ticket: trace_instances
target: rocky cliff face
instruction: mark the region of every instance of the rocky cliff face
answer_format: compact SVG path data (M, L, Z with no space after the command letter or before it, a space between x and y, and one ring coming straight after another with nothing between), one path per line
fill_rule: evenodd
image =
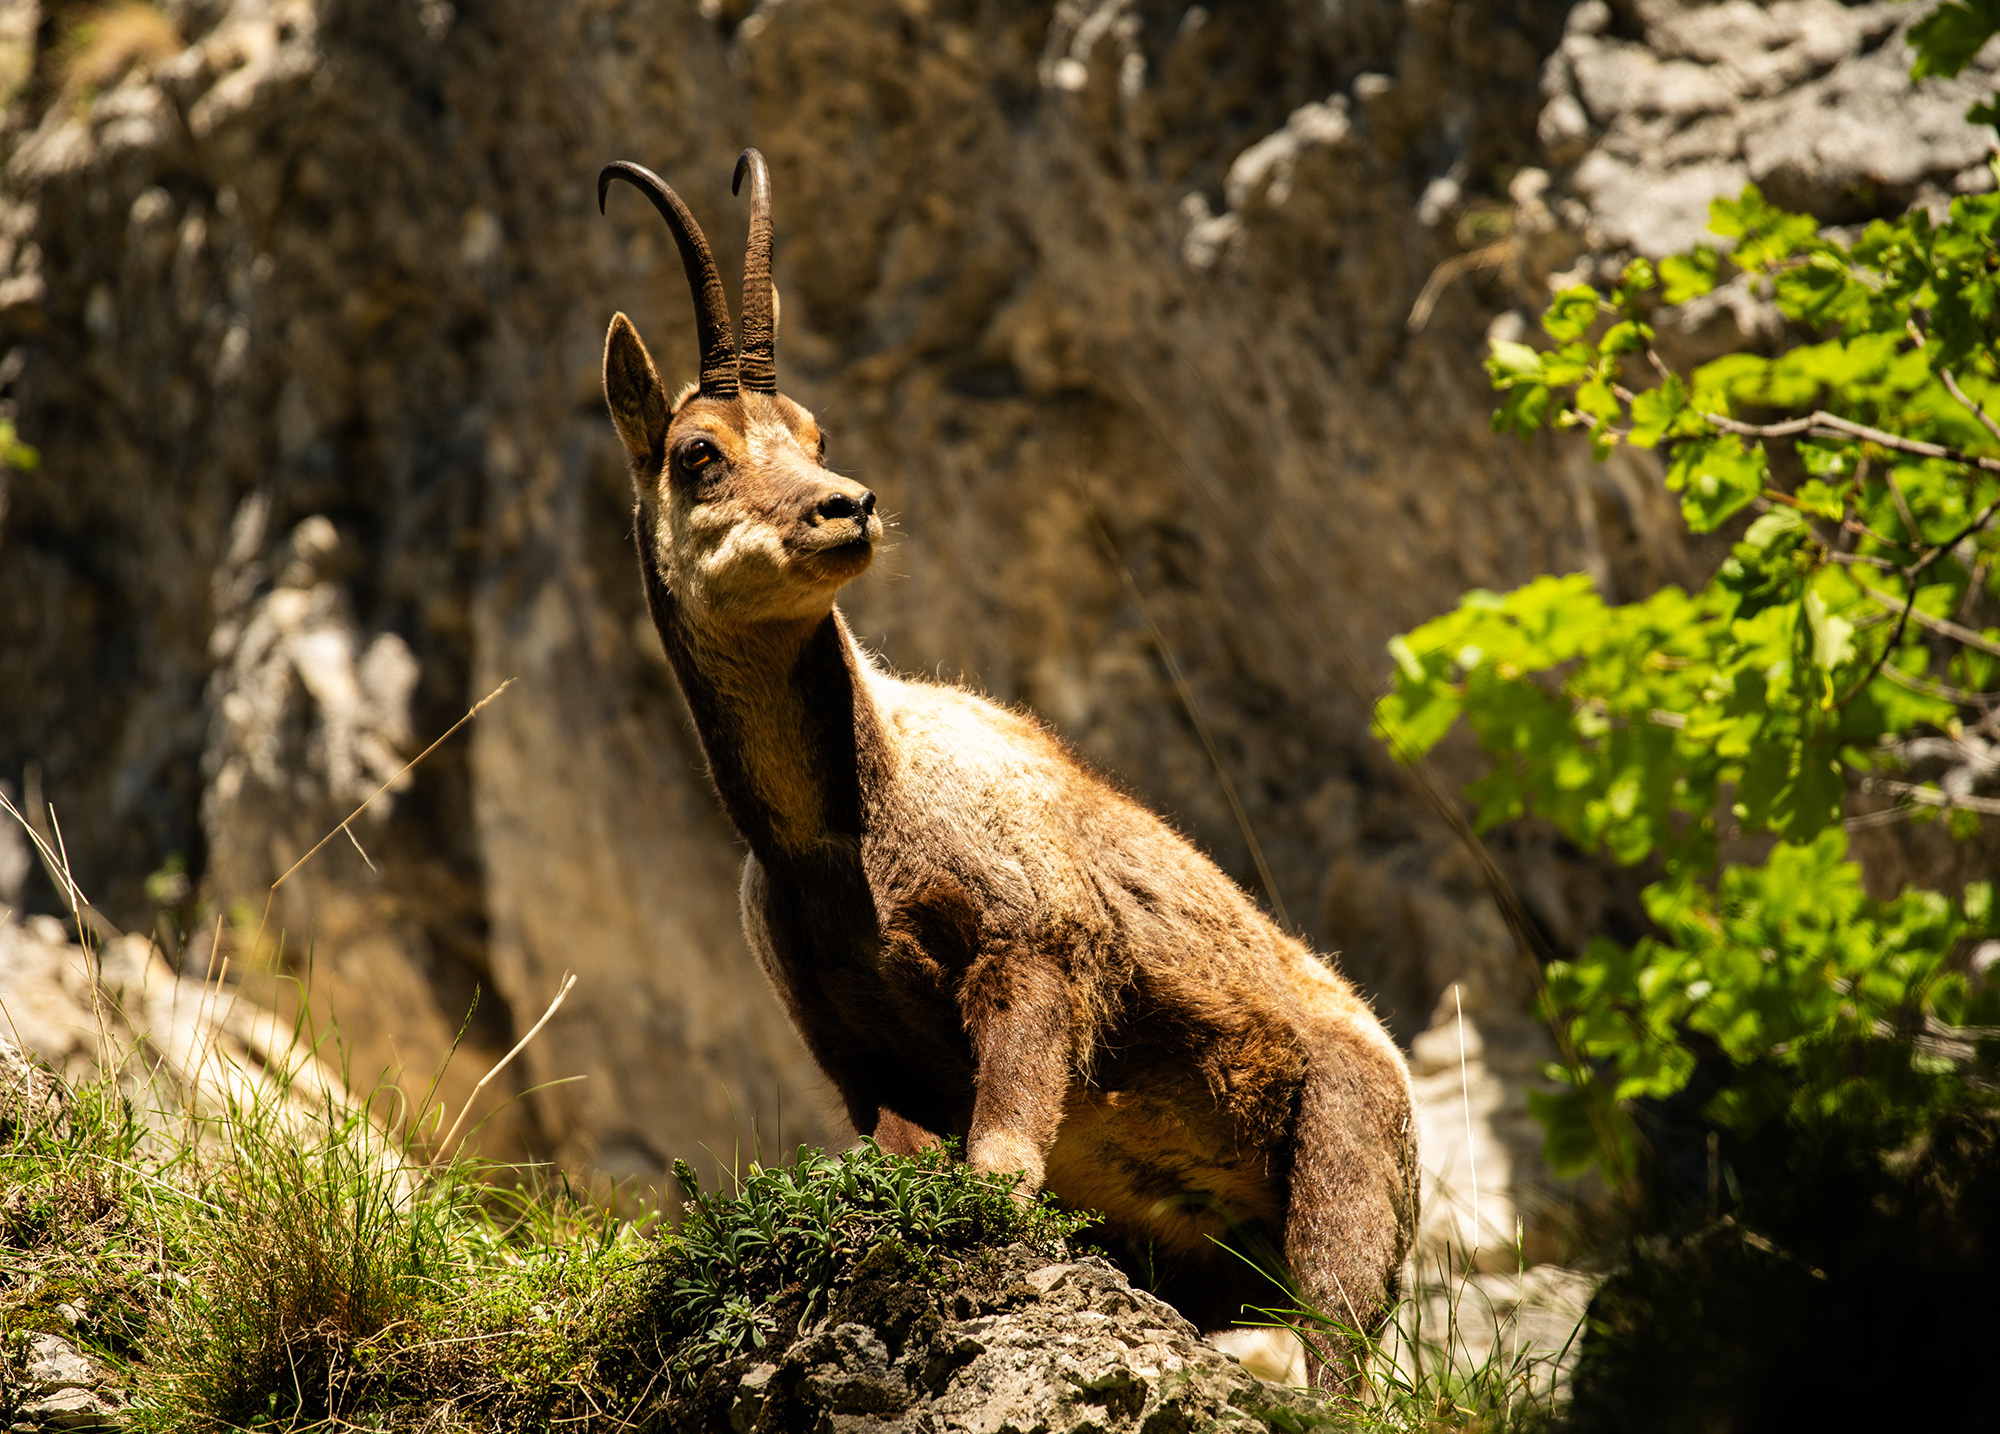
M1781 194L1854 213L1983 176L1953 127L1847 123L1837 172L1783 106L1898 105L1901 8L1425 0L1187 6L1139 0L451 4L438 0L181 0L73 38L75 7L3 0L8 156L0 229L0 374L42 468L8 476L0 532L0 776L37 764L85 891L125 923L151 919L142 878L181 852L238 968L289 961L341 1021L355 1068L429 1076L478 986L481 1006L444 1089L454 1106L575 969L583 981L523 1060L519 1088L568 1077L498 1115L487 1143L655 1182L669 1154L840 1135L817 1078L744 954L734 912L737 857L644 615L629 546L628 481L597 390L604 323L626 308L671 372L693 371L691 312L671 242L642 204L595 214L591 178L608 158L637 158L681 188L734 272L743 222L726 184L738 148L761 145L775 171L782 382L833 430L833 462L877 490L899 532L846 604L858 632L892 662L1028 705L1256 888L1253 832L1288 920L1343 957L1406 1038L1460 979L1471 1011L1518 1001L1519 970L1475 871L1366 734L1384 640L1480 586L1584 567L1627 597L1686 569L1651 476L1491 436L1479 356L1488 323L1538 299L1549 271L1686 239L1684 217L1750 175L1852 175ZM1619 881L1524 834L1502 841L1534 915L1564 942L1626 910ZM507 692L275 891L268 887L435 734L508 678ZM1441 263L1491 237L1506 239L1409 317ZM1911 158L1871 169L1870 134ZM1678 229L1647 216L1669 181Z

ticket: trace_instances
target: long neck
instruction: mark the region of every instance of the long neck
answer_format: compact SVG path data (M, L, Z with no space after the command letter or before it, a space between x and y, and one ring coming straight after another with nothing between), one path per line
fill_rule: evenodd
M874 763L879 727L860 669L863 661L837 609L818 619L752 624L719 630L696 623L675 599L642 542L642 568L653 617L694 719L719 796L734 826L766 863L789 864L824 852L830 842L850 853L863 828L862 782Z

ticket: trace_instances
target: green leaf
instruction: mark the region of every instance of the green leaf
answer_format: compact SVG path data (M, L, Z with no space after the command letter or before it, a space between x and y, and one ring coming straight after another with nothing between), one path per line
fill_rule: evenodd
M1677 305L1712 292L1718 280L1720 255L1709 245L1700 245L1686 254L1669 255L1661 260L1658 267L1659 276L1663 283L1663 301L1670 305Z
M1654 266L1644 257L1636 257L1629 261L1622 273L1618 285L1621 301L1652 290L1656 287L1658 282Z
M1754 520L1746 531L1743 540L1744 544L1761 552L1768 549L1778 540L1805 532L1807 528L1805 521L1797 512L1787 507L1774 507Z
M1792 256L1813 241L1818 225L1813 216L1791 213L1769 205L1754 185L1746 186L1737 200L1716 199L1710 203L1711 230L1719 235L1738 239L1730 255L1737 266L1754 271L1762 270Z
M1490 341L1490 354L1485 366L1496 381L1540 380L1542 376L1542 354L1526 344L1495 338Z
M1508 389L1504 400L1492 417L1491 426L1494 432L1515 434L1523 438L1533 437L1546 423L1551 401L1551 390L1545 385L1521 384Z
M1608 383L1602 380L1593 379L1578 386L1573 399L1575 410L1589 415L1607 426L1622 416L1620 406Z
M1845 516L1845 493L1820 479L1809 479L1795 491L1794 496L1801 510L1828 522L1839 523Z
M1581 339L1594 324L1599 314L1600 300L1596 290L1583 284L1562 290L1554 296L1542 319L1543 329L1561 344Z
M1635 445L1646 448L1654 447L1671 431L1679 431L1681 417L1687 413L1687 397L1685 388L1678 376L1669 374L1660 385L1637 394L1630 405L1633 427L1628 439Z
M1593 1106L1604 1106L1604 1096L1589 1090L1550 1092L1532 1089L1527 1092L1528 1111L1544 1126L1544 1157L1553 1173L1567 1178L1580 1175L1596 1166L1616 1175L1631 1168L1636 1143L1629 1116L1617 1109L1593 1111ZM1610 1147L1600 1133L1599 1124L1605 1125Z
M1910 29L1906 39L1916 56L1910 72L1912 79L1957 76L1976 56L1987 40L2000 30L2000 0L1954 0L1941 6Z
M1617 357L1640 351L1655 337L1650 325L1628 320L1615 324L1606 332L1599 345L1599 353L1606 357Z
M1762 447L1748 449L1735 434L1724 434L1711 439L1681 445L1668 471L1667 486L1682 493L1682 512L1692 531L1711 532L1756 498L1764 487L1765 465Z
M1853 640L1854 628L1852 623L1840 617L1829 614L1825 601L1818 591L1809 589L1804 595L1803 606L1812 636L1814 662L1827 671L1853 660L1855 653Z

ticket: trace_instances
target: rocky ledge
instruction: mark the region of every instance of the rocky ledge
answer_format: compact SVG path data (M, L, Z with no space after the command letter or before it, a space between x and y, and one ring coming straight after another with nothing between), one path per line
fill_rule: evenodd
M1313 1392L1259 1380L1158 1298L1135 1288L1112 1265L1094 1257L1055 1263L1025 1245L1003 1249L968 1285L942 1294L916 1279L909 1256L892 1244L865 1259L825 1317L802 1328L789 1344L716 1365L688 1398L637 1411L644 1426L703 1434L990 1434L1185 1434L1301 1427L1323 1403ZM57 1334L41 1333L8 1343L0 1367L0 1413L10 1434L125 1428L130 1393L117 1372ZM607 1413L603 1428L628 1427Z
M1193 1431L1267 1430L1281 1410L1299 1418L1319 1404L1309 1391L1267 1383L1210 1343L1164 1301L1131 1286L1124 1275L1100 1258L1050 1264L1023 1245L1002 1252L988 1278L939 1299L904 1279L900 1253L888 1247L871 1256L825 1318L803 1328L789 1347L726 1363L710 1373L672 1421L677 1429L759 1434L829 1431L845 1434L932 1434L947 1430L986 1434L1025 1429L1050 1434L1189 1434Z
M4 1360L0 1360L0 1409L8 1414L10 1434L36 1434L40 1431L114 1430L121 1427L120 1414L126 1403L126 1394L117 1387L113 1373L58 1334L31 1334L18 1344L10 1340Z

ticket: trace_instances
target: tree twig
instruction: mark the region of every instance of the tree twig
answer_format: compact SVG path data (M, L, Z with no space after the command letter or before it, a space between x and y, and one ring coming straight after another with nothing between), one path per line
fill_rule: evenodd
M1902 573L1910 592L1890 637L1868 670L1837 702L1836 706L1844 706L1884 669L1888 659L1900 641L1915 603L1918 590L1916 579L1940 558L1954 549L1967 537L1984 526L2000 508L2000 495L1993 500L1963 528L1946 541L1932 548ZM1904 678L1905 685L1914 680Z
M2000 425L1979 404L1964 393L1949 369L1941 367L1936 371L1947 390L1956 401L1973 415L1996 441L2000 441Z
M1971 795L1956 795L1923 785L1884 779L1878 779L1871 783L1873 788L1902 798L1916 804L1936 807L1942 809L1963 809L1986 815L2000 815L2000 799L1982 797Z
M2000 693L1979 693L1913 676L1896 667L1892 663L1879 666L1879 674L1912 691L1963 706L1989 709L2000 702Z
M1892 562L1873 555L1838 552L1828 552L1828 560L1841 565L1876 567L1888 572L1901 572L1901 568Z
M1898 513L1904 523L1910 542L1896 545L1914 552L1922 550L1923 542L1921 530L1892 468L1885 476L1886 483L1893 497Z
M1909 596L1898 611L1894 628L1866 672L1836 701L1836 707L1844 707L1880 673L1897 671L1888 660L1900 644L1914 606L1918 590L1913 580L1914 570L1905 577L1911 579Z
M1842 526L1844 531L1866 537L1888 548L1899 548L1909 551L1914 551L1908 544L1900 543L1878 532L1856 518L1843 519Z
M1908 438L1848 420L1822 410L1817 410L1810 415L1773 424L1749 424L1720 414L1702 413L1701 418L1723 431L1749 437L1774 438L1831 434L1862 439L1884 448L1917 456L1941 459L1987 472L2000 473L2000 459L1972 455L1946 446Z
M2000 643L1955 622L1914 609L1911 615L1920 625L1965 645L2000 657ZM1902 608L1904 600L1864 583L1859 584L1866 595L1878 604L1892 611Z

